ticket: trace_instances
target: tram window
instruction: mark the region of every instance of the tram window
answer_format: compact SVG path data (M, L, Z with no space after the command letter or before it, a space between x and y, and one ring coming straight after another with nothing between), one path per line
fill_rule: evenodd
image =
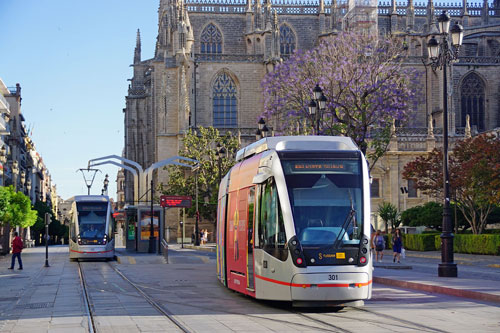
M259 239L259 247L263 249L270 254L283 261L287 259L288 253L286 246L286 236L283 218L276 186L273 178L269 178L262 186L260 202L260 208L258 233Z
M359 246L362 228L363 212L362 178L360 173L359 160L336 159L318 161L302 160L286 160L282 162L295 225L295 231L302 245L311 247L328 246L334 243L341 247L348 246ZM355 210L352 216L351 210Z

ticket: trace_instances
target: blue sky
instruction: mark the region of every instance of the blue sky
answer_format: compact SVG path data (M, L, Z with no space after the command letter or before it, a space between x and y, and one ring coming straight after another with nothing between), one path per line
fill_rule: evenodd
M123 147L124 124L123 111L128 85L127 79L132 78L132 64L137 29L141 29L142 49L142 60L153 57L157 31L157 20L158 0L6 0L0 0L0 77L8 87L20 82L22 89L22 109L27 127L32 129L32 134L37 150L41 154L61 197L66 199L74 195L88 193L81 174L77 169L86 167L89 159L113 154L121 155ZM102 172L97 174L91 194L100 194L105 173L110 175L109 194L116 198L116 166L99 166Z

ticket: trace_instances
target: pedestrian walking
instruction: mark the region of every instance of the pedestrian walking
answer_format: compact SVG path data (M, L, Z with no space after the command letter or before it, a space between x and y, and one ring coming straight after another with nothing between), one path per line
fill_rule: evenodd
M396 229L394 235L392 239L393 249L393 262L395 262L400 263L401 254L403 246L402 238L400 229Z
M21 258L21 254L23 247L23 242L19 236L18 237L18 232L14 232L14 238L12 242L12 250L11 267L8 268L10 269L14 269L15 264L15 260L16 256L18 260L19 268L17 269L22 270L23 268L22 260Z
M383 251L385 248L385 240L380 230L377 230L374 238L373 239L373 246L375 247L376 255L376 261L378 262L382 262L383 256Z

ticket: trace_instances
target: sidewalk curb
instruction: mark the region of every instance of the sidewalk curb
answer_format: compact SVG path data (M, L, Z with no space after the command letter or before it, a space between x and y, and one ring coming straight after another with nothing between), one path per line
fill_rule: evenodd
M216 252L216 248L214 247L203 247L192 245L184 244L184 248L192 249L200 251L211 252L215 253Z
M500 303L500 295L495 295L479 292L474 291L457 289L445 287L413 282L399 280L387 278L377 277L373 277L373 282L376 283L392 286L403 288L435 293L443 294L457 297L468 298L483 301L491 302Z

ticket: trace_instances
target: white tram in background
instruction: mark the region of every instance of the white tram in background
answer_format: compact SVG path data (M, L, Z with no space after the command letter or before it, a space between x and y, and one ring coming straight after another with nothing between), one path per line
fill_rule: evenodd
M115 255L114 224L112 206L108 196L90 195L80 195L72 198L73 202L71 212L71 217L69 233L69 249L70 259L113 259Z
M368 165L362 153L349 137L300 136L265 138L240 150L236 157L237 164L222 178L218 198L217 225L217 278L228 288L259 299L290 301L297 306L332 306L359 305L372 296L372 262L370 254L370 194Z

